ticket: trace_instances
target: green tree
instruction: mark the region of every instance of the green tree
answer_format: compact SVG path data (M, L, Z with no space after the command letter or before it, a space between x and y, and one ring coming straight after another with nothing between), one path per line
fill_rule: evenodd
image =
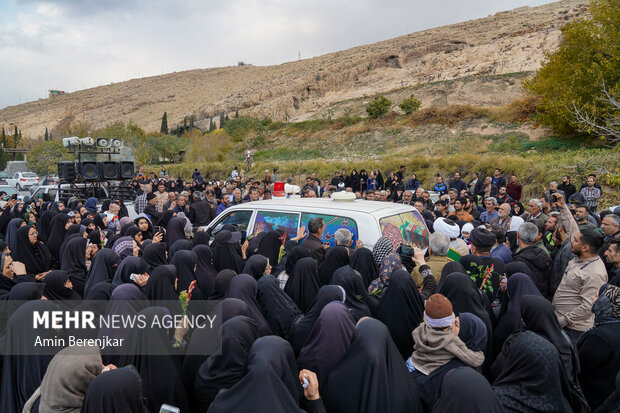
M19 140L19 135L17 126L16 125L14 129L13 146L14 148L18 148L17 147Z
M190 118L190 120L189 129L193 129L195 128L194 123L194 118L193 114Z
M8 159L8 155L4 150L3 148L0 148L0 170L5 170L7 166Z
M167 116L167 112L164 112L161 123L160 132L161 133L167 135L169 132L168 127Z
M2 130L2 147L5 148L7 147L7 142L6 133L3 125Z
M28 156L27 164L29 169L40 175L54 174L57 170L57 162L64 161L73 161L74 157L62 144L61 139L56 141L44 141L34 146Z
M620 5L618 0L591 0L590 17L575 20L562 26L562 42L556 51L546 55L545 60L533 79L524 83L529 92L542 96L542 100L538 113L538 120L562 133L570 132L578 127L572 112L577 108L595 117L610 117L615 110L601 100L601 90L604 85L611 95L619 96L620 90Z
M239 117L239 113L238 108L235 113L235 119L238 119Z
M124 143L126 152L124 155L128 158L132 157L137 164L145 164L149 156L149 148L146 144L147 140L147 134L138 125L130 121L128 124L124 124L121 120L107 126L102 130L96 132L96 136L111 139L121 139Z
M388 113L392 103L389 99L385 98L383 95L379 97L375 97L373 101L366 106L366 111L371 118L378 118Z
M223 128L225 126L226 120L225 122L225 117L224 112L222 112L220 113L219 122L219 128Z
M48 141L49 140L49 136L48 129L47 126L45 130L44 141Z
M179 152L185 149L185 141L176 135L164 135L162 136L149 136L147 139L147 146L149 150L150 160L153 163L157 163L160 161L176 162L178 158Z
M216 130L216 126L214 122L213 123L213 118L211 118L210 121L209 128L209 132L211 132L215 130Z
M411 96L405 99L399 104L399 108L405 112L405 114L410 115L416 111L421 107L421 102L412 94Z

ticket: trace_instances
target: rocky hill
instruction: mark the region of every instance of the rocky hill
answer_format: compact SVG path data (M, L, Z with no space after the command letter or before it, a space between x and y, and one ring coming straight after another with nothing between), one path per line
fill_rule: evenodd
M53 132L74 121L88 122L92 127L101 127L118 120L127 121L132 120L147 131L159 130L161 115L167 111L169 125L183 122L184 117L194 116L197 126L206 126L209 118L222 112L233 113L237 110L242 114L261 117L268 116L275 120L301 120L334 114L347 109L346 102L362 102L379 93L400 94L404 96L414 88L424 105L446 106L450 104L501 105L521 96L518 78L538 68L546 52L554 50L559 44L562 24L588 13L587 1L564 0L535 8L526 7L494 14L488 17L414 33L389 40L317 57L273 66L248 66L201 69L139 79L83 90L55 97L0 109L0 126L17 125L25 137L41 136L47 126Z

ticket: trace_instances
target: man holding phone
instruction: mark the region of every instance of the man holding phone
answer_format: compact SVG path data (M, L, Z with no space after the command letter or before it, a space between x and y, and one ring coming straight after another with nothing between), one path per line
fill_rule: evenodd
M590 229L585 228L580 231L562 195L558 193L553 193L553 205L559 209L562 224L571 240L572 251L575 256L568 264L558 288L553 298L553 302L560 325L576 343L583 333L593 327L594 315L591 311L594 300L600 288L607 280L607 272L603 262L597 253L603 243L603 239L600 234Z

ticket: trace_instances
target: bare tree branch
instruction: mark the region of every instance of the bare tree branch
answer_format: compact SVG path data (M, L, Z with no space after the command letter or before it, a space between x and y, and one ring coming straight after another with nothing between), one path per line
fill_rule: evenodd
M607 106L611 108L614 113L610 115L601 116L599 120L594 113L589 113L583 106L579 107L573 102L573 110L571 111L573 116L573 121L577 126L580 131L597 135L603 137L607 140L609 146L613 146L620 143L620 101L608 91L605 84L603 82L602 91L603 95L597 99Z

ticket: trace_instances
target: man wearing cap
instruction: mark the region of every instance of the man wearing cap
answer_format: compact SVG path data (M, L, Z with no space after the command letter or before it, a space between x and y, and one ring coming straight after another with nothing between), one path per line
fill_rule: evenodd
M553 303L560 326L568 333L575 342L580 338L583 333L594 326L594 315L592 311L592 305L600 288L607 280L607 273L604 263L597 253L603 244L603 237L596 232L588 229L580 231L561 195L553 194L555 202L554 204L560 211L562 225L566 228L571 240L572 250L576 257L569 262L567 266L559 286L553 297Z
M450 249L448 252L447 257L449 260L459 262L461 256L469 254L469 249L466 242L459 238L460 234L460 227L450 219L444 218L439 218L433 222L434 231L443 233L449 236L450 240Z
M146 197L147 201L147 205L145 207L143 212L146 214L154 225L158 225L157 224L161 217L162 213L158 211L157 206L157 197L155 193L147 193Z

